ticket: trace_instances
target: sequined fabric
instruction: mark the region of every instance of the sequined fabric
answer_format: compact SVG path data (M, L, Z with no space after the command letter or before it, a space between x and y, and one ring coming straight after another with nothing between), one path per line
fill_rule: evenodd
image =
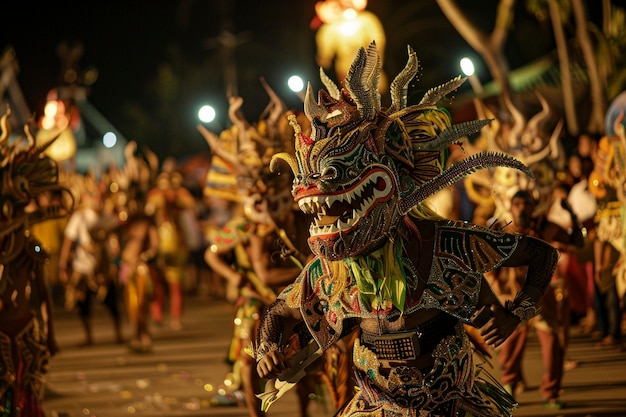
M1 348L0 361L0 396L3 400L0 404L0 413L9 411L10 415L36 417L44 417L40 405L45 381L44 374L50 355L42 330L37 319L33 317L18 334L12 337L0 331L0 344Z
M415 268L407 256L402 256L407 287L404 316L422 309L439 309L461 320L455 327L454 334L443 338L436 346L432 354L435 359L435 366L424 373L418 369L405 366L391 367L386 377L380 372L381 362L374 352L356 341L353 358L357 369L358 382L360 390L340 416L389 416L456 415L457 410L481 410L478 416L503 416L497 404L475 386L473 354L462 324L475 312L481 281L481 274L500 265L516 247L519 237L460 222L441 221L436 223L433 260L425 291L421 295L415 290L418 278ZM343 321L349 318L371 318L380 316L392 321L401 314L396 308L381 312L372 311L370 304L366 303L358 290L358 275L352 274L349 269L344 285L334 278L333 265L323 258L318 258L309 263L297 281L278 296L290 307L299 309L312 335L322 347L328 347L337 341L343 330ZM427 414L420 414L420 410L425 410Z
M502 411L495 402L483 396L474 384L473 359L471 347L461 324L456 326L456 334L444 338L433 352L435 363L431 370L423 371L412 367L402 366L391 368L388 376L383 376L379 371L381 364L374 353L357 342L354 349L354 362L357 369L357 378L360 390L339 416L362 417L413 416L450 416L465 415L465 411L480 410L480 417L502 417Z

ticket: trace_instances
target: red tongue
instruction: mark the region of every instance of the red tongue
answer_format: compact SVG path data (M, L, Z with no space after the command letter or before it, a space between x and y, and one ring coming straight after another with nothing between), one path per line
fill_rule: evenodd
M322 216L317 223L318 226L324 226L336 223L339 218L347 214L351 214L353 209L350 204L344 201L345 202L337 202L333 203L331 207L327 209L326 214Z
M337 202L333 203L331 207L326 210L326 216L334 216L339 217L345 214L353 211L353 207L348 203L344 201L340 202Z

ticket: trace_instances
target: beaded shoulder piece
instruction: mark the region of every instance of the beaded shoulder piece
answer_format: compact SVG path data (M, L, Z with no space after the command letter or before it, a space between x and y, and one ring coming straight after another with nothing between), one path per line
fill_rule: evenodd
M444 221L436 224L435 243L433 261L426 288L420 302L419 308L435 308L440 309L463 320L469 320L476 307L481 283L482 274L498 267L507 259L517 246L520 235L507 234L464 222L452 221Z

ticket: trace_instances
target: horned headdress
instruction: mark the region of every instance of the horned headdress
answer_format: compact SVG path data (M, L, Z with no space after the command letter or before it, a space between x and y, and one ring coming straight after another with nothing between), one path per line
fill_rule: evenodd
M327 90L320 90L316 101L309 82L305 97L304 109L313 129L310 136L304 134L294 119L292 123L295 131L295 156L283 153L273 156L271 168L276 169L279 160L287 162L295 174L292 193L303 211L319 215L311 226L309 243L315 253L325 253L335 259L362 253L378 243L395 228L399 220L432 195L479 169L502 166L518 169L532 177L531 171L519 161L503 153L485 152L470 156L444 169L445 150L460 139L478 131L491 120L475 120L452 125L448 112L437 105L445 96L459 87L466 79L459 77L428 91L417 105L409 105L407 98L409 84L418 72L418 60L412 48L408 46L408 60L405 67L390 84L391 104L387 109L381 108L381 97L377 88L381 68L380 59L375 43L371 43L368 48L360 48L345 79L345 88L340 88L320 69L320 77Z
M314 172L316 160L330 149L339 149L354 137L342 134L356 128L371 133L371 139L378 153L390 156L406 174L403 179L402 197L400 212L405 215L416 205L437 192L479 169L502 166L518 169L532 177L531 171L519 161L503 153L486 151L469 157L445 169L442 165L442 154L452 144L484 127L491 120L475 120L452 125L448 113L437 106L439 101L463 84L466 78L458 77L428 91L417 105L407 105L408 86L418 72L418 59L412 48L408 46L408 63L390 84L391 106L381 110L381 98L377 88L381 69L380 60L375 43L371 43L367 49L360 48L345 80L345 88L341 89L320 69L321 81L328 91L320 90L316 102L309 82L306 90L304 111L314 127L311 137L304 136L296 125L296 158L283 154L276 155L273 164L279 159L287 161L298 178L304 178Z

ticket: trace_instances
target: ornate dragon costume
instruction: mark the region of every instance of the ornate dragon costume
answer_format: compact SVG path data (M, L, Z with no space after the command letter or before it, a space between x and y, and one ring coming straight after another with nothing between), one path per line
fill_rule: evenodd
M9 122L10 110L1 118L0 150L1 154L0 171L1 188L0 243L0 416L43 416L41 405L44 381L48 360L57 350L52 324L50 300L43 272L43 266L47 256L41 245L31 234L29 225L53 218L67 216L72 209L73 201L70 192L58 183L58 167L55 161L43 154L45 150L53 141L37 146L28 126L24 127L26 136L10 141L11 130Z
M391 83L391 106L383 110L377 88L381 62L375 43L358 51L342 90L320 71L324 87L315 101L309 84L303 106L313 128L310 136L305 135L293 119L296 153L275 155L272 166L276 170L280 161L286 161L296 175L291 192L302 211L316 216L310 226L309 245L316 257L307 264L296 281L282 292L275 303L264 312L256 347L257 369L262 377L271 378L261 396L268 407L304 373L301 365L310 362L301 356L287 364L284 352L288 334L305 322L309 335L300 335L305 356L315 357L355 328L360 328L360 338L355 342L353 358L359 390L338 415L343 416L507 416L516 404L481 368L475 369L471 346L462 324L471 323L478 327L488 343L497 347L522 320L537 313L536 305L546 288L556 264L557 252L542 240L520 235L503 233L466 223L442 219L427 207L427 198L477 169L504 166L532 174L521 162L504 154L486 152L474 155L443 169L446 147L490 123L487 119L452 125L447 111L436 106L444 96L459 87L464 80L459 77L428 91L417 105L407 104L407 89L419 69L415 52L409 47L407 64ZM526 282L514 301L503 307L492 293L482 274L499 266L529 265Z

